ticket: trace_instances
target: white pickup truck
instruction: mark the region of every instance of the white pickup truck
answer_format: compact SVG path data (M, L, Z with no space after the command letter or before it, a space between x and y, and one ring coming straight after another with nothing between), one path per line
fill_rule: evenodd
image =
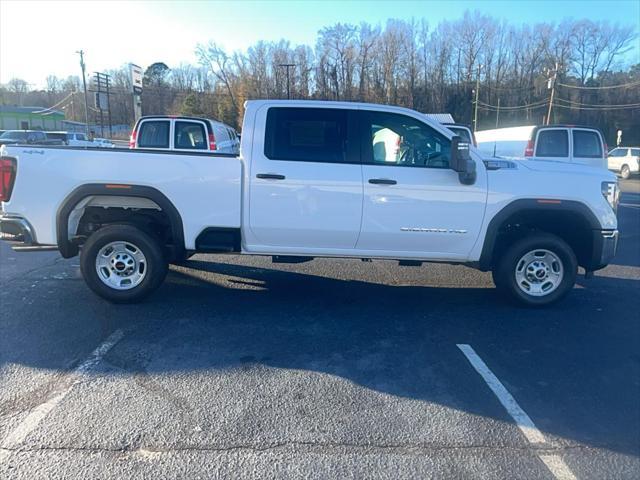
M588 274L607 265L616 251L618 186L614 174L602 169L554 162L516 162L484 159L445 127L414 111L390 106L335 102L289 101L251 101L246 104L240 155L134 149L89 150L69 147L7 146L0 153L0 229L22 249L31 250L43 245L57 248L65 259L80 254L81 271L89 287L100 296L115 302L137 301L163 283L169 264L180 262L197 252L238 253L272 256L274 261L296 263L318 257L343 257L396 260L405 265L438 262L465 264L493 273L496 287L526 305L539 306L555 302L571 290L580 264Z

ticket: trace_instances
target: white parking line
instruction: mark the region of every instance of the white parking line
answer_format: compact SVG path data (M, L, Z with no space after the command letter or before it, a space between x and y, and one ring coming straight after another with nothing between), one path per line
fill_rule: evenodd
M29 413L17 427L7 435L0 445L0 464L4 462L11 452L22 444L26 438L40 423L65 397L82 379L82 375L91 371L100 361L108 351L122 339L124 332L120 329L115 331L98 347L92 352L90 356L73 371L73 379L64 390L59 391L45 402L32 409Z
M493 373L470 345L466 344L457 344L457 346L493 392L531 444L542 446L548 443L545 437L530 418L500 381ZM576 480L576 478L560 456L552 454L547 454L539 453L539 457L557 480Z

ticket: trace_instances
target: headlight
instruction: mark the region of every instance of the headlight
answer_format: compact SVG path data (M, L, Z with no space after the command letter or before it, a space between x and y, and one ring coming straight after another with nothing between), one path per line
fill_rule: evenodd
M620 193L619 188L617 182L601 182L601 188L602 194L606 200L607 200L614 212L617 212L617 208L618 206Z

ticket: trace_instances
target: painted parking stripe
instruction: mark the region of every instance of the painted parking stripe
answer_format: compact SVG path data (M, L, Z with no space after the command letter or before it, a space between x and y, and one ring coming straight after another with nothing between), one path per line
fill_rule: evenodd
M551 454L538 454L539 457L547 467L552 474L559 480L577 480L575 476L560 456Z
M30 433L35 430L42 421L66 396L82 379L82 375L90 372L113 347L123 338L124 332L120 329L115 331L82 362L73 372L73 379L64 390L59 391L45 402L34 408L30 412L18 426L5 437L0 446L0 465L10 455L11 451L19 447Z
M457 346L463 353L474 368L481 376L516 423L518 427L523 433L529 442L537 446L543 446L548 445L548 441L530 418L500 381L470 345L466 344L457 344ZM544 453L540 452L538 455L541 460L557 480L576 480L576 478L569 468L559 455Z
M487 384L497 397L500 402L514 420L529 442L533 444L545 443L546 439L530 418L519 405L513 397L499 380L476 353L470 345L462 344L457 344L458 348L462 351L476 371L480 374Z

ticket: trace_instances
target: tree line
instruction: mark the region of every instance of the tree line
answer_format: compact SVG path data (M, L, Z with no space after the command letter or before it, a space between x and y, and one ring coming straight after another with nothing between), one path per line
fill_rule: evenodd
M601 128L612 144L617 129L623 129L625 140L640 143L640 52L636 27L589 20L566 20L557 24L514 25L477 12L466 12L461 18L430 25L427 20L389 20L383 25L340 23L320 29L314 45L292 45L287 39L274 42L259 41L245 51L228 52L214 41L196 46L198 65L182 64L171 67L160 61L148 67L144 75L143 114L186 114L213 117L240 128L244 102L250 99L287 98L370 102L405 106L422 112L451 113L457 122L471 124L473 119L477 86L478 129L544 123L549 112L551 88L555 88L551 122L588 124ZM15 78L0 89L0 102L29 104L51 107L66 99L63 106L67 115L81 121L83 116L81 86L80 78L72 76L66 79L48 78L45 90L29 91L27 83ZM114 123L132 124L133 110L128 67L110 71L113 88L111 106Z

